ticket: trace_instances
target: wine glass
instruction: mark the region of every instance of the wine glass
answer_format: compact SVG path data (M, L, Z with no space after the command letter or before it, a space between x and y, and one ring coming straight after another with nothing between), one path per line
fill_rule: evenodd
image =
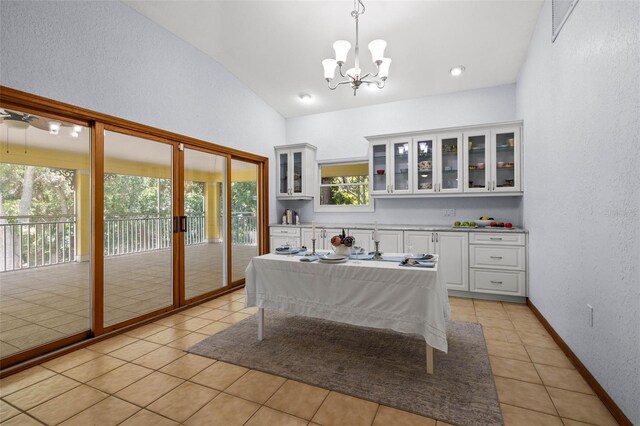
M410 258L414 257L413 248L413 244L412 246L411 244L407 246L408 252L405 257Z

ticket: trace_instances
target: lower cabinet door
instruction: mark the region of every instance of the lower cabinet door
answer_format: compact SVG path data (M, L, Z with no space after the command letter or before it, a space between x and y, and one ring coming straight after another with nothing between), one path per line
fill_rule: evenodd
M403 231L383 230L379 230L380 242L380 251L387 253L404 253Z
M270 236L270 252L275 252L275 249L288 243L291 247L300 247L300 237L275 236Z
M350 230L347 234L352 236L355 240L355 245L363 248L367 252L372 251L374 248L373 239L372 241L373 230Z
M434 232L426 231L404 231L404 252L417 254L421 253L432 254L436 251L434 249L435 241Z
M476 269L472 268L470 271L471 277L471 291L482 293L521 296L525 296L526 292L525 273L521 271L505 271Z
M301 245L306 247L310 249L312 248L312 239L313 237L312 228L301 228ZM321 241L318 237L318 230L316 230L316 249L320 248L319 245L320 241Z
M440 278L446 285L448 289L464 291L469 291L468 262L468 232L435 232L436 239L436 252L439 256L438 261L438 271Z

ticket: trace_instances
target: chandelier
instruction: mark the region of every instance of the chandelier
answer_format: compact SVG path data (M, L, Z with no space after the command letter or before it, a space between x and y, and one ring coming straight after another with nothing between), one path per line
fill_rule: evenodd
M355 97L358 89L363 84L369 85L374 84L380 89L384 88L388 76L391 59L384 57L384 51L387 44L385 40L377 39L369 43L368 47L372 55L372 60L376 65L376 70L375 74L367 73L363 75L360 67L359 56L358 30L359 18L365 11L365 6L361 0L354 0L354 9L350 14L355 20L356 39L355 37L355 66L344 72L343 69L351 44L345 40L338 40L333 45L335 52L336 59L326 59L321 62L324 68L324 77L327 82L330 90L335 90L339 85L350 84ZM332 82L334 78L337 66L340 74L345 80L339 82L332 86Z

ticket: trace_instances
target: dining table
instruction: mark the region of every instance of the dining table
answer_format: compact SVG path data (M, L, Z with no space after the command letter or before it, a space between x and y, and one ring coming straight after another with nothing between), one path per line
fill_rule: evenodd
M433 349L447 353L446 321L451 313L446 288L438 273L437 255L433 257L431 267L406 266L401 264L404 255L400 253L387 253L378 260L349 259L345 262L327 264L314 259L305 259L300 255L270 253L252 258L245 271L245 307L258 307L258 340L264 339L264 310L273 310L358 326L389 330L422 336L426 343L426 374L433 374L434 368Z

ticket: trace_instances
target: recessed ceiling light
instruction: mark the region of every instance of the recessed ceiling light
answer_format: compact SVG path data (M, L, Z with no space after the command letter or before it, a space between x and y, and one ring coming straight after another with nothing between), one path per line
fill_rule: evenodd
M312 98L310 94L306 93L303 93L299 95L300 102L307 103L311 102Z
M461 65L459 66L458 66L451 68L450 73L453 77L457 77L461 75L465 71L465 67Z

